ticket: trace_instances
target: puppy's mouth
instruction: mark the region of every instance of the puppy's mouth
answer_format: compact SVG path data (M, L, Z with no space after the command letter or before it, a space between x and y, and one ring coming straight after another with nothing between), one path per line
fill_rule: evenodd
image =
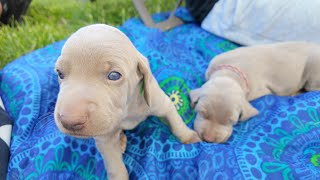
M86 132L85 131L85 126L83 129L79 130L73 130L65 128L62 124L60 120L57 121L60 122L56 124L58 124L58 129L63 133L67 135L73 136L79 138L90 138L95 136L90 134Z
M101 130L102 129L96 130L89 130L92 129L88 123L86 122L80 123L73 125L69 125L65 123L64 124L60 118L56 118L56 123L59 130L63 133L67 135L68 135L79 138L94 138L99 136L103 136L107 133L106 132Z
M61 132L68 135L78 138L86 139L89 138L94 138L98 136L102 136L104 134L93 134L85 132L82 130L74 131L66 129L63 126L62 128L64 129L61 129Z
M85 134L78 132L77 132L68 131L64 133L67 134L71 136L73 136L79 138L92 138L95 136Z

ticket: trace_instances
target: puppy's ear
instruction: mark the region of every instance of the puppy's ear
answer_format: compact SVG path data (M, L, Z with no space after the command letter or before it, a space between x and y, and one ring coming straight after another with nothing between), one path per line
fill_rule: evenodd
M197 105L196 109L197 111L203 118L208 119L209 117L206 109L205 108L205 107Z
M196 108L195 107L201 95L201 88L196 89L192 90L191 90L189 94L190 95L191 103L192 104L190 104L192 108Z
M140 84L140 94L142 94L143 95L148 106L151 106L151 94L150 90L151 88L152 74L147 60L143 55L139 54L138 61L138 70L139 72L142 76L142 81Z
M247 100L242 101L245 102L242 105L242 112L240 116L240 121L244 121L247 120L252 117L258 114L259 113L257 109L252 106Z
M193 90L189 93L191 101L190 106L196 110L203 118L208 119L208 113L206 107L202 104L204 103L198 103L201 97L202 98L203 98L202 93L202 89L200 88L198 88Z

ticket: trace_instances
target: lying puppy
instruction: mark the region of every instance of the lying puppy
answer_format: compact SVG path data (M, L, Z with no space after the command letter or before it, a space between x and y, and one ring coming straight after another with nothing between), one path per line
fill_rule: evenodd
M250 105L249 101L271 93L282 96L297 94L301 90L311 91L314 90L320 90L320 46L315 44L311 44L300 42L288 42L266 45L261 45L249 47L242 47L217 56L212 60L206 72L206 78L207 82L200 88L190 92L190 96L192 104L197 112L197 115L194 126L200 137L206 141L211 142L225 142L232 134L232 126L239 121L244 121L258 114L258 111Z
M160 88L156 80L152 74L147 60L143 55L138 52L130 41L122 32L115 28L107 25L98 24L81 28L68 39L63 48L61 54L56 63L55 69L59 77L60 88L54 114L56 123L58 127L63 133L82 138L94 137L98 149L102 155L109 179L128 179L128 174L122 159L122 154L126 147L126 137L122 131L132 129L135 127L148 116L153 115L167 119L173 134L179 138L183 143L192 143L200 141L197 133L186 126L177 112L173 103Z

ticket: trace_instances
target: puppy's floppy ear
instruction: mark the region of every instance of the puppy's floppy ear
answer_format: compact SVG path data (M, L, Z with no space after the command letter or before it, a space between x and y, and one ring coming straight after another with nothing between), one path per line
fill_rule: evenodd
M196 110L199 114L200 112L200 114L203 118L208 119L209 118L206 108L200 105L198 105L196 106Z
M192 108L196 108L195 107L201 95L201 88L196 89L192 90L191 90L189 94L190 95L191 103L192 104L190 104Z
M208 118L208 114L206 109L203 105L199 104L198 103L199 99L200 100L202 93L202 89L200 88L196 88L198 89L195 89L191 91L190 90L189 96L190 94L191 103L192 104L190 104L192 108L195 108L198 113L200 113L203 118Z
M257 109L252 106L247 100L244 100L242 106L242 112L240 116L240 121L244 121L247 120L252 117L258 114L259 113Z
M138 58L138 70L139 72L142 76L142 81L140 84L140 95L141 93L144 97L148 106L151 106L151 94L150 90L151 88L152 74L147 60L144 56L139 53Z

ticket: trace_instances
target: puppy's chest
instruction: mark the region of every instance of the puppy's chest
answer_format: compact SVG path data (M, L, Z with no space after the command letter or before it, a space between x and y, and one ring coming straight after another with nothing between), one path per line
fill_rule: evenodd
M144 101L139 101L129 105L126 110L126 114L122 120L121 124L121 128L125 130L129 130L134 128L141 122L146 119L150 111L150 110L147 105L142 102Z
M141 122L147 118L147 115L146 114L142 114L138 113L139 114L128 114L123 120L121 124L121 128L127 130L129 130L134 128Z

